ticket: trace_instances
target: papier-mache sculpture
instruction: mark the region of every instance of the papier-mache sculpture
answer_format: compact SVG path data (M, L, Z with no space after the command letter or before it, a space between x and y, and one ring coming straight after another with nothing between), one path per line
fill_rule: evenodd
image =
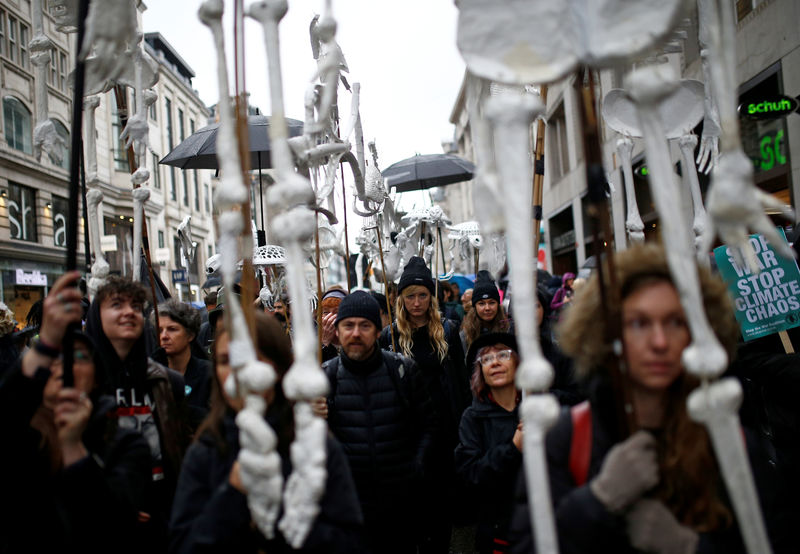
M307 289L304 268L306 256L303 246L313 237L316 224L316 212L312 210L316 199L309 180L294 171L285 117L280 59L278 24L288 10L287 0L271 0L252 3L246 14L262 25L267 57L272 116L270 128L271 153L277 181L268 191L268 202L276 214L272 222L272 233L287 252L286 276L292 303L300 308L292 311L293 343L295 361L283 381L283 388L287 398L294 401L295 439L290 449L293 470L288 479L283 496L283 516L278 526L288 543L296 548L302 546L319 511L319 502L325 490L326 474L326 446L327 424L311 412L310 400L327 394L328 382L316 359L316 340L309 311L303 308L307 303ZM331 17L329 8L324 17Z
M267 538L272 538L280 509L283 480L280 457L276 451L277 437L264 419L266 403L261 394L275 384L275 371L270 365L257 360L242 309L236 301L226 303L225 316L230 330L231 342L230 348L232 373L224 385L231 396L245 397L244 408L237 414L236 423L239 428L241 449L239 455L241 481L248 494L248 505L255 524ZM236 209L243 202L247 201L248 195L239 161L239 154L235 138L233 109L229 93L222 19L224 5L222 0L204 0L198 11L199 18L212 32L216 53L220 120L217 155L220 168L220 185L217 189L216 201L220 209L218 221L220 234L218 249L221 254L220 269L225 287L232 291L235 281L236 268L240 255L239 237L246 226L241 212Z

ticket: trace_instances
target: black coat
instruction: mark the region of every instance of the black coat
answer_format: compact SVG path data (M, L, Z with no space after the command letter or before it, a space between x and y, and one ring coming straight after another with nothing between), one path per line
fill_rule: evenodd
M212 552L228 553L285 552L292 551L276 529L276 538L268 542L252 524L246 496L229 484L230 471L239 453L239 431L235 424L235 415L230 411L223 421L223 433L227 447L224 453L209 434L203 434L187 451L177 489L170 524L170 552L181 553ZM354 553L362 551L363 520L346 459L339 444L334 439L328 439L326 465L327 476L326 489L321 500L321 509L300 552L315 553ZM285 482L291 472L291 462L287 452L281 452L282 470Z
M212 364L208 360L198 357L193 354L190 359L183 374L186 409L189 422L192 429L196 429L206 416L210 408L210 400L212 376ZM169 365L168 360L163 348L159 348L152 354L152 359L165 366Z
M610 385L596 377L590 384L592 449L586 484L576 486L569 468L572 428L572 421L569 408L563 408L555 427L547 434L546 444L551 491L561 554L596 552L599 544L606 551L618 553L634 552L628 541L624 516L613 514L595 497L589 486L590 481L598 474L607 453L618 442ZM796 542L788 536L783 514L786 505L776 482L777 474L766 465L763 453L749 433L745 433L751 466L765 519L775 552L796 552L795 548L786 544ZM512 552L528 553L533 551L523 471L517 486L517 501L512 526ZM730 528L700 535L697 552L706 554L746 552L735 524ZM720 490L724 490L724 485L720 483Z
M108 417L116 407L112 398L105 396L92 396L93 408L89 423L83 435L83 443L90 455L53 474L48 451L42 448L42 435L30 426L31 420L41 404L45 384L50 375L50 370L40 368L34 378L24 377L18 363L0 376L0 418L3 422L3 439L7 447L0 459L0 472L4 477L0 507L0 552L79 552L84 553L107 552L112 544L116 552L136 552L146 546L140 543L137 516L144 502L143 490L150 479L150 456L147 444L138 433L118 428L114 419Z
M403 529L403 524L412 522L422 479L429 467L429 458L436 431L436 417L419 371L413 361L400 355L375 348L373 355L367 361L355 362L347 359L344 354L325 363L323 367L331 383L328 399L329 412L328 419L329 428L341 444L348 459L366 522L369 531L385 526L408 535L408 528Z
M478 544L481 551L491 551L492 538L506 539L513 509L514 488L517 474L522 462L522 455L512 442L519 420L518 408L509 411L488 399L475 399L472 405L463 414L460 427L460 441L455 451L456 474L465 485L470 508L478 525Z

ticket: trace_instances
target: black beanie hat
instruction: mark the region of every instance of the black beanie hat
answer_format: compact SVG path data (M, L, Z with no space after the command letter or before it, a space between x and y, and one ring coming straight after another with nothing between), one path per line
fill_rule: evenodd
M375 299L368 293L360 290L347 295L340 303L335 323L338 325L339 322L347 318L356 317L364 318L374 323L378 330L382 330L382 325L380 307Z
M480 270L477 275L473 289L472 304L474 307L478 301L488 299L495 299L499 304L500 300L499 292L490 273L486 270Z
M401 276L398 286L398 294L407 287L413 285L420 285L426 287L433 295L435 287L431 272L421 257L413 256L406 265Z

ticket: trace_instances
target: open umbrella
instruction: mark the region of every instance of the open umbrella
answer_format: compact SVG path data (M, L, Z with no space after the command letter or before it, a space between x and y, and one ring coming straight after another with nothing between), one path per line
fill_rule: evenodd
M185 169L218 169L216 142L219 124L215 123L200 129L185 139L163 158L159 163ZM269 130L270 118L262 115L253 115L248 117L248 143L251 154L250 167L254 169L271 168ZM303 130L303 122L298 120L286 118L290 137L302 135Z
M397 192L405 192L436 187L471 180L475 171L474 164L453 154L430 154L428 155L417 155L395 163L385 169L381 172L389 188L395 188Z

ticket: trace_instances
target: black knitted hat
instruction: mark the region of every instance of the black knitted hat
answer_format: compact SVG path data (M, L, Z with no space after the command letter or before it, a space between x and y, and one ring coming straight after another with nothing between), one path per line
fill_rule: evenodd
M470 372L474 369L478 351L484 347L491 346L498 344L502 344L508 347L513 351L518 353L518 347L516 337L509 333L499 332L497 333L488 333L481 335L470 344L466 358L467 367Z
M495 283L490 273L486 270L480 270L477 275L473 289L472 304L474 307L478 301L488 299L495 299L499 304L500 300L499 292Z
M356 317L364 318L374 323L378 330L382 330L380 307L375 299L368 293L364 291L355 291L344 298L339 305L336 322L337 326L339 322L347 318Z
M426 287L433 295L435 287L431 272L421 257L413 256L405 266L398 285L398 293L402 292L403 289L412 285L418 285Z

